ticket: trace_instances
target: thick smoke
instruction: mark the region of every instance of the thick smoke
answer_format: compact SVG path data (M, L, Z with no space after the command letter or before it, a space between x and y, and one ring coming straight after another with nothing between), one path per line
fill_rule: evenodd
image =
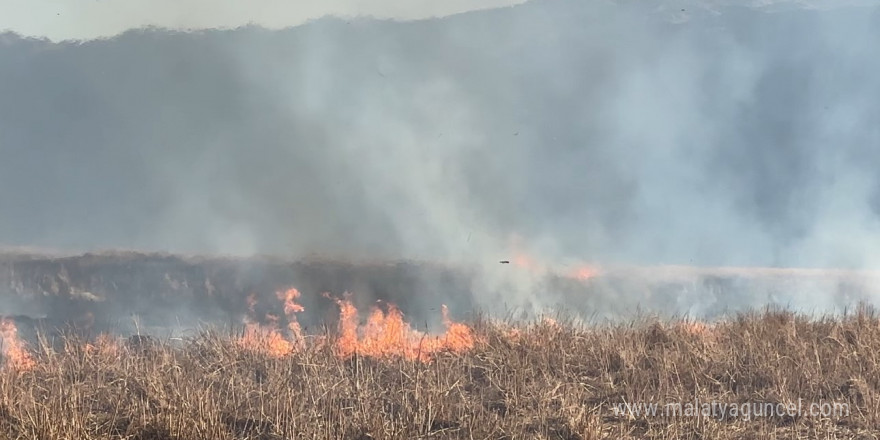
M0 45L0 243L74 249L115 248L240 254L269 253L296 257L314 253L372 258L413 258L487 265L486 284L496 290L511 281L497 273L517 236L527 252L547 261L585 260L603 263L791 266L877 268L880 221L880 64L880 6L771 10L715 4L712 9L658 8L650 2L629 5L565 0L546 0L508 8L412 22L326 18L286 30L244 29L185 33L160 30L132 31L111 39L59 44L5 35Z

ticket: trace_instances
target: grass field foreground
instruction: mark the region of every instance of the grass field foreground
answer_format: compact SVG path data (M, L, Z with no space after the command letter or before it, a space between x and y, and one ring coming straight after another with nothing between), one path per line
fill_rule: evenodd
M697 439L786 438L876 438L880 380L880 317L871 308L863 307L841 318L812 318L781 311L756 312L713 324L685 320L668 321L646 318L626 323L587 326L546 319L520 324L478 319L467 326L474 344L468 349L442 348L429 357L397 355L393 350L366 355L358 349L340 350L343 328L318 336L304 336L297 347L280 355L246 342L247 331L234 335L208 330L186 340L118 339L105 335L88 340L75 336L28 345L4 346L5 365L0 373L0 439L276 439L287 438L372 439L523 439L672 438ZM720 414L635 414L622 406L658 403L662 406L676 403L785 404L823 402L846 406L847 414L731 417Z

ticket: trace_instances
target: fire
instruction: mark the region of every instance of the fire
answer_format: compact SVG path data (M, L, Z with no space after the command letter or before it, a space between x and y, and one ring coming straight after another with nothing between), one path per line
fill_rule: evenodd
M463 352L470 349L475 345L476 339L471 328L464 324L451 321L448 310L447 305L442 305L442 311L443 321L447 329L445 336L445 342L449 349L455 352Z
M295 314L305 311L304 307L296 303L295 300L299 298L301 294L296 288L291 288L283 292L280 291L275 294L280 301L283 301L284 313L288 320L288 329L295 337L300 338L302 337L302 333L301 328L296 319Z
M336 354L342 358L347 358L355 354L383 359L399 357L409 360L430 361L435 354L442 351L461 352L471 349L475 344L475 338L471 329L466 325L452 322L449 318L446 306L442 307L443 321L447 331L441 335L428 335L413 329L405 322L402 312L393 304L387 304L387 312L374 306L364 326L358 326L358 309L347 299L334 298L340 310L339 334L334 347Z
M3 318L0 322L0 339L2 339L3 353L8 367L18 370L29 370L35 368L35 362L32 356L26 349L23 342L18 337L18 330L13 321L9 319Z
M304 311L303 307L294 301L301 295L298 290L292 288L284 291L276 292L276 296L282 303L284 312L288 322L289 339L279 330L278 323L281 317L267 312L262 319L268 323L264 326L257 322L256 313L257 298L255 293L249 294L246 299L246 304L250 313L246 318L244 333L238 342L242 346L248 349L265 354L272 357L285 357L301 347L303 341L301 329L294 314Z
M585 281L595 277L599 274L599 270L595 267L587 265L579 265L572 269L560 273L549 266L537 262L537 260L525 254L520 253L516 254L512 262L515 266L529 271L529 272L541 274L557 274L562 277L575 280Z
M515 235L512 240L513 258L510 262L516 267L523 269L536 274L556 274L565 278L582 281L588 280L598 275L600 271L596 267L585 264L580 264L571 269L560 272L551 265L543 263L539 260L522 249L522 239Z
M538 272L544 269L542 265L537 262L534 258L522 252L516 252L512 261L515 266L529 270L534 272Z
M568 274L568 277L579 280L584 281L588 280L594 277L598 274L598 270L592 267L588 266L581 266L576 268Z
M339 333L337 337L335 348L338 355L342 357L347 357L357 352L358 344L358 311L350 301L334 298L334 299L340 310L338 329ZM330 298L329 294L323 296Z
M471 328L464 324L452 322L448 315L448 309L443 305L442 316L446 331L441 335L429 335L412 329L397 306L388 303L384 309L375 306L362 326L359 321L359 313L346 294L344 299L331 298L329 294L323 295L333 300L339 308L338 334L333 344L333 351L341 358L347 358L356 354L383 359L398 357L410 360L428 361L439 351L462 352L474 347L476 339ZM282 317L268 313L260 318L256 316L257 297L253 294L248 296L246 302L250 314L246 317L245 332L238 341L241 346L274 357L283 357L306 347L303 332L295 315L305 311L304 307L296 302L302 296L296 288L276 292L276 297L281 303L287 323L286 332L279 324Z
M278 358L286 356L294 352L296 347L293 342L288 340L277 330L273 328L261 326L254 323L246 323L245 330L243 335L239 341L240 345L248 349L265 354L269 356Z

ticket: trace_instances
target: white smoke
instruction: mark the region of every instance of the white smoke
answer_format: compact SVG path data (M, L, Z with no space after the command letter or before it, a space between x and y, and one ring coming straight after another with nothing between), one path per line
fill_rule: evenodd
M728 2L592 2L548 0L451 16L447 14L502 3L378 3L366 10L351 3L327 4L320 10L221 5L197 14L199 3L119 3L71 4L55 15L46 3L25 11L18 2L3 2L0 27L56 39L113 35L131 26L156 25L179 29L232 28L249 22L266 26L188 33L159 30L128 32L112 39L58 44L6 36L0 44L0 156L0 243L76 248L127 247L185 252L270 253L299 256L315 252L381 258L419 258L488 266L484 289L504 292L509 283L497 261L509 257L511 235L523 236L529 253L549 262L584 259L602 263L876 267L880 192L876 170L880 140L880 80L877 76L878 7L861 1L825 11L830 2L775 1L733 6ZM446 16L418 21L325 18L278 30L325 14L411 18ZM524 300L537 302L533 280L512 282Z

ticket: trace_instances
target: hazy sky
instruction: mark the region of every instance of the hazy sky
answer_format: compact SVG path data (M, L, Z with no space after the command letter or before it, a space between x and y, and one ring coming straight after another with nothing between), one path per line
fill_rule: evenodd
M86 0L0 0L0 31L5 30L28 36L40 36L56 41L71 39L89 39L113 36L130 29L151 26L174 29L194 29L231 28L252 24L274 29L298 25L309 20L331 15L343 17L366 16L404 20L438 17L469 11L508 6L522 3L526 0L322 0L301 1L281 0ZM826 9L848 6L877 4L875 0L667 0L658 2L642 0L646 7L674 21L687 21L695 10L717 13L725 6L742 6L770 11L789 8ZM600 3L619 3L619 0L585 0Z
M54 40L95 38L115 35L128 29L152 26L179 29L233 28L253 23L270 28L277 28L297 25L309 20L328 15L341 16L372 16L378 18L413 19L441 16L474 10L517 4L524 0L321 0L317 1L261 0L235 1L195 0L0 0L0 30L10 30L27 36L44 36Z

